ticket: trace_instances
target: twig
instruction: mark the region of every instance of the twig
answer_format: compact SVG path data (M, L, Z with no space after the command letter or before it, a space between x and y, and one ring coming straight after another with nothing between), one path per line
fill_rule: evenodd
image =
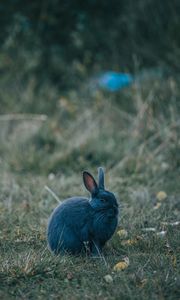
M98 247L94 241L93 239L93 241L94 245L98 253L98 254L102 260L103 260L106 267L108 267L107 261L106 261L104 256L100 251Z
M13 120L18 121L31 120L38 121L46 121L47 119L47 115L40 114L42 115L34 114L2 114L4 115L0 115L0 121L15 121Z
M46 185L44 186L45 190L46 190L56 199L58 203L61 203L61 201L57 195L47 186Z

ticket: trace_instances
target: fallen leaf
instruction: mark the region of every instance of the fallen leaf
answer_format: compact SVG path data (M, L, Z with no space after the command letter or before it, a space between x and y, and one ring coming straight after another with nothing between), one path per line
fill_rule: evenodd
M30 208L31 208L29 202L26 200L24 200L21 205L21 206L23 209L24 210L27 212L29 212Z
M124 229L120 229L122 230L117 231L118 236L123 237L127 237L128 236L128 232Z
M152 208L155 210L159 209L161 207L161 203L159 202L157 202L155 206Z
M177 264L177 259L175 255L172 255L171 258L172 264L175 269Z
M126 262L120 262L116 264L113 269L115 271L120 271L126 269L128 266Z
M142 288L146 285L147 281L147 279L145 278L143 279L138 283L138 287Z
M141 236L136 236L135 238L131 239L124 240L120 243L123 245L132 245L137 244L138 241L143 239L142 238Z
M125 270L129 265L129 259L130 258L126 257L122 260L124 261L121 261L114 266L113 269L113 270L118 272L119 271Z
M125 240L120 243L123 245L133 245L137 243L137 240L135 239L127 239L129 240Z
M166 199L167 198L167 194L163 191L161 191L157 193L156 198L160 201L162 201Z

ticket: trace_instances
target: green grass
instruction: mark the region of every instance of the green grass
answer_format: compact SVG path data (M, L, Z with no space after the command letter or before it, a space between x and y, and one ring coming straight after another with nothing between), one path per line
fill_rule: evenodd
M173 86L172 81L166 79L145 84L141 87L135 86L113 96L103 93L86 96L86 101L81 91L67 95L67 99L61 100L56 113L44 122L27 121L1 122L0 167L0 299L6 299L154 299L180 299L180 226L165 225L162 223L180 221L180 188L179 184L180 158L180 131L178 98L180 94L177 80ZM106 167L106 184L108 189L116 193L120 204L120 219L118 229L125 229L129 233L126 238L119 237L117 231L104 249L104 258L93 259L88 257L54 256L47 250L46 235L47 219L57 203L43 186L48 185L61 199L75 195L88 195L82 185L82 172L85 168L95 174L99 165ZM116 272L112 268L126 256L130 259L129 265L124 271ZM158 201L156 195L161 190L166 192L167 196L158 209L154 209ZM144 232L147 227L154 227L157 232ZM113 282L107 283L104 277L109 274ZM129 239L138 241L129 245L123 242ZM167 232L164 237L156 235L163 230Z
M146 188L137 188L124 193L123 205L119 227L128 230L128 239L133 239L138 236L142 238L133 245L123 245L124 238L120 238L116 233L104 250L104 254L107 266L102 258L94 259L87 257L60 256L55 258L47 249L45 233L47 220L52 208L56 206L56 201L44 191L43 186L47 183L47 179L36 177L10 177L7 183L7 173L1 177L1 233L0 237L1 263L1 298L6 299L16 298L29 299L52 299L56 298L69 299L78 299L82 298L95 299L178 299L179 287L179 265L180 235L179 226L166 226L161 223L165 221L173 221L178 219L179 211L179 199L174 195L168 195L158 210L154 209L155 199L152 193L158 190L151 191ZM130 263L126 270L118 272L113 272L113 266L122 260L124 256L128 256ZM146 233L141 229L145 227L155 227L158 232L166 229L167 233L165 237L160 237L151 232ZM113 283L107 283L103 277L109 273L113 279ZM60 189L58 177L53 184L54 190ZM63 193L68 195L67 190Z

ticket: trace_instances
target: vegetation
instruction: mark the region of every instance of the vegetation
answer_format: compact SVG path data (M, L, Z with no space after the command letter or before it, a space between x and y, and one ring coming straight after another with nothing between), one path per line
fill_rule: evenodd
M0 5L0 10L3 17L0 21L1 27L0 66L1 70L0 87L1 114L0 119L0 290L0 299L157 299L179 299L180 281L180 187L179 183L180 165L180 107L179 68L178 63L180 38L179 1L130 1L107 1L65 2L61 5L56 0L28 4L28 7L23 6L21 1L9 1ZM120 221L117 231L104 249L104 257L93 259L89 257L53 256L47 248L46 237L47 221L57 202L45 188L47 185L61 200L73 195L88 195L82 184L82 172L85 168L95 174L99 165L106 167L106 184L108 189L116 192L120 206ZM131 72L138 79L130 86L114 93L92 88L91 82L95 75L108 69ZM129 262L122 271L113 268L117 263L126 261L128 256Z

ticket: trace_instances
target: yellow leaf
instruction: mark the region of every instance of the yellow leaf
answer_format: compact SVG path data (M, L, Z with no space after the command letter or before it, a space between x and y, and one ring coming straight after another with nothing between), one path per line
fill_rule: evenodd
M161 205L160 201L159 203L158 201L155 206L152 208L155 210L159 209Z
M138 236L132 239L123 240L121 243L123 245L129 245L127 246L131 245L129 246L136 244L137 244L138 241L143 239L141 238L143 237Z
M123 245L132 245L137 243L137 240L135 239L127 239L129 240L125 240L120 243Z
M120 229L122 230L117 231L118 236L123 237L127 237L128 233L125 229Z
M126 269L129 265L129 258L127 257L125 257L123 261L121 261L114 266L113 269L115 271L121 271Z
M160 201L162 201L166 199L167 198L167 194L163 191L161 191L157 193L156 198Z

